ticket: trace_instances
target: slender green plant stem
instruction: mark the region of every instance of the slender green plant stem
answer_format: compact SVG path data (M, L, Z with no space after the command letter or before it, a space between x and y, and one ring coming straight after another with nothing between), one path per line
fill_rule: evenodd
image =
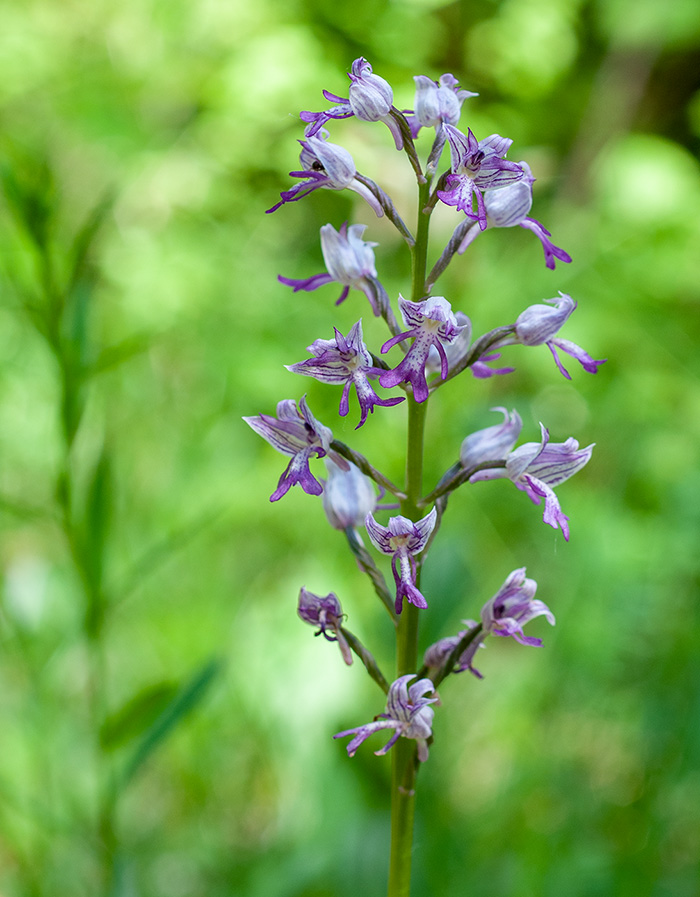
M412 845L415 808L415 786L417 767L416 747L414 741L400 737L392 752L391 819L391 838L388 897L409 897L410 891ZM407 401L408 422L405 499L401 503L401 514L413 520L418 520L423 515L417 504L422 495L424 437L427 402L418 404L410 394ZM422 213L428 202L429 184L419 184L418 222L415 245L412 250L412 301L417 302L424 298L428 241L429 215ZM413 604L405 603L397 628L397 676L414 673L417 667L419 612ZM419 585L420 563L417 572L417 584Z

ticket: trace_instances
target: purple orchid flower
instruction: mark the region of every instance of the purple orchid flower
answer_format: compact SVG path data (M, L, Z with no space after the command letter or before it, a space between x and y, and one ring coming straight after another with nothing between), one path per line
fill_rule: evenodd
M483 196L487 222L487 227L507 227L520 226L533 232L542 243L546 266L550 269L555 269L556 259L569 264L572 258L562 249L554 245L549 238L551 234L540 222L527 216L532 206L533 200L532 184L535 180L528 165L524 160L518 163L525 175L519 180L506 186L486 190ZM471 226L457 250L459 254L463 254L482 229Z
M437 518L437 509L433 508L431 512L419 521L414 522L403 516L390 517L388 528L378 524L371 513L366 516L365 523L367 532L374 546L381 552L392 557L392 570L397 590L396 594L395 609L397 614L401 614L404 597L416 607L427 608L427 602L416 586L416 563L414 558L424 550Z
M381 314L381 296L383 291L377 278L373 248L379 244L361 240L367 225L359 224L348 226L346 221L337 232L330 222L320 228L321 248L328 273L321 273L306 279L297 280L278 276L280 282L293 288L294 292L301 290L311 292L324 285L334 282L342 284L344 288L336 303L337 306L345 300L351 287L362 291L368 299L376 317Z
M559 349L576 359L587 372L595 374L597 370L607 359L595 360L579 346L571 341L554 337L571 315L577 306L571 296L560 292L560 296L545 300L549 305L537 304L529 307L518 316L515 325L515 338L511 341L530 346L546 344L552 353L559 370L568 379L572 379L561 362L557 350Z
M555 528L559 527L568 542L569 537L568 518L562 511L552 487L556 486L567 480L587 464L591 457L594 443L583 449L579 449L578 441L571 437L563 443L549 443L549 431L541 424L542 438L541 443L527 443L514 450L506 460L506 472L509 477L534 503L539 505L543 497L545 501L544 522Z
M386 389L404 382L411 382L416 402L426 401L429 393L426 378L426 367L431 347L437 348L441 361L441 376L443 380L447 377L449 368L444 346L454 342L468 324L458 324L449 302L444 297L431 297L422 302L417 303L404 299L400 294L399 303L405 325L410 329L388 340L381 348L382 355L394 346L410 337L414 337L414 341L404 358L395 369L381 372L379 379L380 384Z
M567 480L587 464L591 457L594 443L581 450L575 438L569 438L563 443L549 443L549 431L540 423L542 435L541 443L530 442L518 447L507 456L505 468L479 471L470 478L470 482L507 477L538 506L544 497L545 503L543 521L554 528L560 528L567 542L569 538L568 518L562 511L557 497L552 487L557 486Z
M333 438L331 430L320 423L311 414L304 395L298 405L294 400L283 400L277 404L277 418L263 414L251 417L242 417L250 427L281 453L292 456L291 461L281 476L276 489L270 497L270 501L276 501L283 497L293 485L298 483L307 494L320 495L324 488L311 474L309 464L310 457L315 453L320 459L328 454L343 469L348 468L348 462L336 453L330 450L330 444Z
M380 203L370 190L356 178L356 169L351 154L342 147L327 141L328 132L324 129L321 136L311 136L304 140L299 141L302 147L300 158L302 170L290 172L290 176L305 179L280 195L280 201L266 211L272 213L286 203L297 201L309 195L319 188L327 188L335 190L349 189L357 193L365 199L378 217L382 217L384 213Z
M482 607L481 616L484 632L503 637L512 637L521 644L533 646L542 646L542 639L525 636L523 632L523 626L532 619L544 615L551 625L555 625L555 617L543 602L534 598L537 588L537 582L526 577L526 567L513 570L497 593Z
M359 470L356 465L349 463L347 471L341 468L331 460L326 457L325 462L328 474L322 497L323 508L332 527L342 530L363 525L367 515L375 510L378 498L373 481Z
M438 198L444 203L464 212L467 217L478 221L480 229L484 230L487 226L487 215L482 191L492 188L505 186L521 179L525 173L519 164L505 160L505 156L513 141L494 134L478 142L470 129L466 136L450 124L445 124L444 128L451 148L451 172L446 178L447 189L437 191ZM472 211L474 198L476 200L477 212Z
M393 100L393 90L386 80L373 73L372 67L366 59L359 57L353 62L348 76L351 82L347 99L343 98L324 90L323 94L326 99L336 104L331 109L317 113L306 111L300 113L301 119L308 123L305 134L312 136L330 119L344 119L354 116L365 121L383 121L390 129L397 149L403 149L403 140L398 123L390 116Z
M351 386L355 386L361 410L361 419L356 429L362 426L376 405L388 407L404 401L404 396L385 399L378 398L367 377L379 375L381 369L374 367L372 358L363 341L362 325L360 319L351 329L346 338L334 327L335 339L331 340L316 339L308 349L315 357L286 367L292 372L314 377L321 382L344 385L339 411L341 416L347 416L349 409L349 393Z
M504 416L502 423L475 432L466 437L462 443L460 450L460 462L463 468L468 469L487 461L505 460L514 447L519 437L522 426L522 421L516 410L509 413L504 407L490 409L495 412L501 412Z
M300 618L310 625L319 627L315 635L321 635L330 642L337 642L344 661L347 665L352 665L353 661L352 653L347 641L341 630L342 623L344 616L339 600L334 593L330 593L326 596L322 597L308 591L302 587L299 595L297 612Z
M444 122L453 125L459 121L462 105L465 99L479 95L467 90L458 88L458 80L451 74L447 73L442 75L438 82L424 75L414 76L414 80L416 87L414 106L414 114L407 116L412 135L415 139L422 127L432 127L439 128Z
M426 693L434 693L433 683L428 679L421 679L408 687L406 683L415 678L415 674L407 674L394 681L389 689L385 713L379 714L373 722L337 733L332 737L337 738L354 735L347 747L348 757L353 757L359 746L372 734L383 729L395 729L394 733L386 745L374 752L378 755L385 755L401 737L415 739L417 743L417 757L422 762L427 760L429 751L427 741L432 734L433 709L429 705L437 702L438 698L425 698Z

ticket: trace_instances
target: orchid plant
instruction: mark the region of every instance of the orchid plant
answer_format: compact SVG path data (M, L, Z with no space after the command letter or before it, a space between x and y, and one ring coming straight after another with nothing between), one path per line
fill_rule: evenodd
M439 684L448 676L468 670L478 678L482 676L472 662L488 636L510 637L525 645L541 646L541 640L524 635L524 624L541 615L554 625L554 614L535 595L537 586L522 567L509 573L495 595L482 606L479 622L466 620L463 629L429 646L419 660L419 624L433 597L420 589L421 569L444 516L450 494L463 485L505 477L543 509L543 520L569 540L569 521L554 490L590 461L593 445L581 449L574 438L555 444L542 423L540 439L517 446L523 423L516 410L498 409L504 421L465 436L456 462L427 494L423 487L426 409L435 391L467 370L477 379L510 374L514 369L491 366L510 345L549 346L561 375L571 378L558 353L568 354L592 374L603 363L558 334L577 306L566 293L525 308L516 321L474 339L470 318L432 290L454 257L464 253L480 233L494 227L524 227L540 239L548 269L572 260L539 221L529 217L534 179L527 164L505 159L513 141L496 134L478 140L470 129L458 130L463 103L477 94L460 88L454 75L444 73L438 81L417 75L414 110L399 111L393 104L393 89L363 57L352 62L348 99L323 91L332 106L324 111L300 113L306 125L298 171L289 172L297 181L268 212L305 198L320 189L355 191L378 217L387 216L407 244L412 262L410 298L397 297L398 315L376 272L373 242L364 241L365 224L323 225L320 235L326 271L298 281L280 275L279 281L295 291L313 291L332 282L342 285L339 305L353 289L366 295L371 313L385 321L390 337L374 352L365 345L361 319L337 328L329 339L317 338L307 349L311 357L288 366L288 371L343 387L338 414L348 415L353 385L360 408L359 429L377 409L404 403L408 417L405 483L396 486L361 454L334 438L331 429L314 418L305 397L280 401L275 416L264 413L244 418L251 428L290 460L269 500L278 501L296 484L311 496L320 496L330 525L344 532L353 555L388 612L396 643L395 675L387 679L368 648L344 625L345 614L335 593L321 596L301 587L298 615L328 641L336 641L346 665L357 655L386 696L386 707L372 721L334 734L335 739L352 736L346 748L350 757L379 730L390 730L391 738L374 753L392 755L389 897L409 896L417 769L428 759ZM404 223L390 196L377 183L357 171L349 151L330 141L327 126L354 116L361 121L387 124L397 149L406 153L416 179L418 198L415 232ZM451 238L428 271L429 229L432 212L439 202L461 213ZM391 557L394 585L391 589L361 534L363 527L375 552ZM391 495L400 513L381 524L378 490ZM434 129L432 147L423 163L414 143L423 129ZM325 458L328 478L313 476L310 462ZM450 155L449 169L438 173L446 144Z

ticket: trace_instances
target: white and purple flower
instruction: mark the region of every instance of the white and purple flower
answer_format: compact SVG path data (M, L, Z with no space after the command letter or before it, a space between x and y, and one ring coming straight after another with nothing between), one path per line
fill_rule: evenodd
M353 61L348 77L351 82L347 100L324 89L323 94L327 100L336 104L328 110L316 113L307 111L300 112L301 119L307 123L306 134L312 136L330 119L344 119L354 116L365 121L383 121L390 129L397 149L403 149L403 139L398 124L390 114L393 101L393 90L386 80L373 73L371 64L362 56Z
M586 465L592 456L594 443L580 450L578 440L571 438L562 443L550 443L548 430L540 423L542 438L539 443L531 442L520 446L509 453L505 459L505 467L478 471L470 477L470 483L507 477L538 506L544 498L545 502L543 521L554 528L560 528L565 540L569 540L568 518L563 512L553 488L566 481Z
M404 382L410 382L413 388L414 397L417 402L424 402L428 397L429 392L426 378L426 364L428 363L431 347L435 347L440 357L442 380L446 379L449 368L448 360L444 346L454 342L468 326L468 321L460 325L451 309L450 303L443 297L431 297L424 301L416 303L399 296L399 304L405 325L408 329L384 343L381 349L382 355L395 345L413 336L414 341L404 358L395 369L381 372L379 382L386 389Z
M521 313L515 323L515 337L513 341L523 345L532 346L546 344L552 353L559 371L568 379L572 379L560 360L557 349L561 350L577 360L587 372L595 374L597 370L607 359L595 360L579 346L571 341L555 337L555 335L566 322L578 305L569 295L561 292L559 296L544 300L548 305L538 304L530 306Z
M251 428L282 454L291 456L291 460L280 478L277 488L270 497L270 501L276 501L283 497L293 485L298 483L307 494L320 495L324 488L310 473L309 460L315 453L320 459L328 454L341 468L347 468L349 462L330 450L330 444L333 438L331 430L316 420L310 411L304 395L298 405L294 400L281 400L277 406L277 418L264 414L243 418Z
M371 513L367 515L365 522L368 535L376 548L384 554L392 556L392 570L396 586L396 594L395 609L397 614L401 614L404 597L417 608L427 608L427 602L416 586L416 563L414 558L424 550L437 520L437 509L433 508L430 513L416 523L403 516L390 517L388 528L378 524Z
M542 643L541 639L524 635L522 626L536 617L545 616L550 625L555 625L555 617L544 602L534 598L537 588L537 582L526 577L526 567L513 570L497 593L482 607L481 616L484 632L503 637L512 637L521 644L540 647Z
M289 190L281 193L279 202L266 211L272 213L286 203L298 201L320 188L338 190L349 189L357 193L365 199L378 217L382 217L384 213L380 203L374 195L356 176L357 172L351 154L342 147L327 140L328 132L324 129L319 136L310 136L305 140L299 141L302 147L300 158L302 170L289 172L290 176L304 179Z
M311 292L324 285L334 282L342 284L344 288L336 303L337 306L345 300L351 288L362 291L368 299L376 317L381 314L380 300L381 288L378 281L373 248L379 244L361 240L367 225L359 224L348 226L346 221L338 231L329 223L320 228L321 247L327 271L305 279L294 279L277 276L280 282L293 288L294 292L301 291Z
M532 184L535 180L528 165L524 160L518 163L524 173L521 179L508 185L485 190L483 198L486 213L487 227L507 227L520 226L533 232L542 243L547 268L555 270L556 260L568 263L572 262L570 255L550 240L551 235L537 219L527 217L533 202ZM462 254L481 231L481 228L471 227L458 248L458 254Z
M470 129L466 136L450 124L445 124L444 129L450 143L451 155L451 172L446 179L446 189L437 191L438 198L444 203L464 212L469 219L477 220L482 231L487 228L487 214L482 191L497 187L502 187L520 180L524 175L524 171L518 163L508 161L504 158L513 141L494 134L478 142ZM476 200L477 212L473 211L473 200Z
M300 591L297 610L300 618L307 623L318 628L315 636L322 635L328 641L337 642L344 661L347 665L352 665L353 661L351 650L346 639L341 630L344 616L340 602L336 595L332 593L322 597L308 591L303 586Z
M373 722L337 733L332 737L337 738L354 735L347 747L348 756L353 757L359 746L371 735L383 729L393 729L394 733L388 742L374 753L379 756L386 754L402 736L417 741L417 757L422 762L426 761L429 753L427 739L431 737L434 712L430 705L437 702L437 698L428 698L424 695L434 693L433 683L428 679L421 679L408 687L406 683L415 678L415 674L407 674L394 681L388 691L386 711L378 715Z
M372 358L363 341L362 325L360 319L351 329L346 338L334 327L335 336L333 340L316 339L308 349L315 357L286 367L289 371L313 377L321 382L344 385L339 411L341 416L347 416L349 409L349 393L351 386L355 387L361 410L361 419L356 429L363 425L376 405L389 407L404 401L404 397L380 399L369 382L368 377L376 377L382 369L374 367Z

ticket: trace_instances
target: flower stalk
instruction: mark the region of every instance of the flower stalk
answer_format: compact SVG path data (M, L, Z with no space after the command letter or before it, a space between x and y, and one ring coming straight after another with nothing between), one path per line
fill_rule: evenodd
M400 739L392 755L391 808L391 835L388 890L388 897L408 897L410 890L413 832L415 813L415 790L418 765L415 744L407 739ZM409 519L419 520L424 512L418 505L423 486L425 425L428 401L418 403L411 394L408 398L408 412L405 498L401 504L401 514ZM418 183L418 218L415 245L412 250L412 302L419 302L424 292L426 273L430 216L423 212L429 193L429 183ZM418 654L419 608L407 603L397 626L397 677L416 671ZM420 588L421 563L419 561L415 584Z

